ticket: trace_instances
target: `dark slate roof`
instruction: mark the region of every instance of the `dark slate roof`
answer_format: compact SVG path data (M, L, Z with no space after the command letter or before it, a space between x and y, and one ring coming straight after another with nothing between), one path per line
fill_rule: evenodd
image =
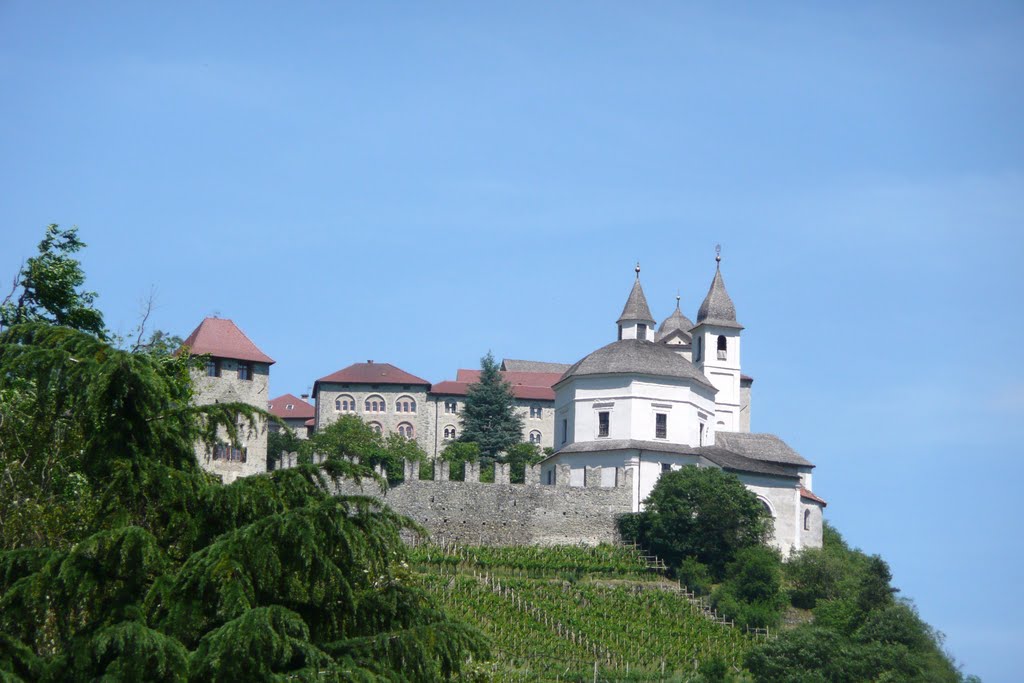
M648 304L638 277L637 276L621 315L616 323L621 323L625 321L637 321L648 322L653 326L655 322L649 308Z
M307 419L315 416L315 411L314 407L304 400L292 394L288 393L275 398L268 401L268 411L272 414L280 418L299 419Z
M679 331L684 333L684 338L688 340L692 338L688 331L694 327L693 323L681 312L678 301L676 307L672 314L662 322L658 328L655 340L660 341L673 332Z
M578 442L565 446L550 457L566 454L630 450L637 450L680 455L690 455L703 458L725 470L769 475L797 479L799 475L793 466L762 461L731 452L718 446L691 447L687 445L645 440L621 439L603 439L594 441Z
M699 308L697 319L697 325L701 323L742 329L736 320L736 314L734 305L726 290L721 274L720 269L717 269L707 295Z
M208 317L185 339L179 353L187 349L191 355L208 355L216 357L273 364L275 361L264 353L229 319Z
M813 464L801 456L781 439L773 434L761 433L725 432L719 430L715 435L716 445L743 456L767 462L772 462L813 468Z
M571 377L607 374L636 374L687 379L710 388L715 389L705 375L681 355L668 346L645 340L627 339L613 342L591 353L569 368L558 382L563 382Z
M503 359L501 365L500 369L504 371L526 373L557 373L560 375L568 369L569 364L539 361L520 360L510 359Z

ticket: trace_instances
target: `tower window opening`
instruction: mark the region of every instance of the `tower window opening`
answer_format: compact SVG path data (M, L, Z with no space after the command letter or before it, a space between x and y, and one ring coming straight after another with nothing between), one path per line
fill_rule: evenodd
M694 361L699 362L702 358L702 337L698 336L695 340Z
M659 439L667 439L667 415L663 413L656 414L655 437Z
M610 413L607 411L602 411L598 413L598 437L608 437L609 435Z
M562 437L561 441L563 444L567 442L567 419L562 419Z
M717 358L720 360L727 360L727 338L723 335L719 335L717 339Z
M810 529L810 519L811 515L810 510L805 510L803 516L803 529L809 531Z
M647 324L637 324L637 339L642 340L647 340Z

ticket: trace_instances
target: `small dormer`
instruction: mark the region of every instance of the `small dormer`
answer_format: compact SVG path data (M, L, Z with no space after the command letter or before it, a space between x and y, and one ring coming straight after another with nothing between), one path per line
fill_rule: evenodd
M635 269L636 278L622 313L617 322L618 326L618 339L636 339L650 341L654 341L656 324L652 316L639 280L640 266L638 262Z

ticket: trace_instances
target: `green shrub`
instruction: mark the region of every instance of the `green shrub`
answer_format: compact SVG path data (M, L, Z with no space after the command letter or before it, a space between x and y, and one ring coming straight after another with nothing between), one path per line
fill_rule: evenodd
M756 546L740 550L736 555L736 559L727 566L725 582L713 593L712 601L715 608L725 617L734 621L740 626L759 627L770 627L778 624L785 604L785 598L781 590L781 560L777 551L763 546Z
M711 592L712 584L712 579L708 567L700 562L694 557L687 557L680 565L676 572L677 576L684 586L698 595L706 595Z

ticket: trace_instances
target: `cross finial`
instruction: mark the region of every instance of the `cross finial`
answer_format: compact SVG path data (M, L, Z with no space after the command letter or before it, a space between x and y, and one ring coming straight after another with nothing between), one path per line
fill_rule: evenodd
M716 264L720 264L721 260L721 245L717 244L715 248L716 256L715 261L716 259Z
M635 267L636 278L639 279L640 270L641 270L639 261L638 261Z
M676 305L677 311L680 307L680 302L681 298L679 290L677 290L676 301L677 307Z

